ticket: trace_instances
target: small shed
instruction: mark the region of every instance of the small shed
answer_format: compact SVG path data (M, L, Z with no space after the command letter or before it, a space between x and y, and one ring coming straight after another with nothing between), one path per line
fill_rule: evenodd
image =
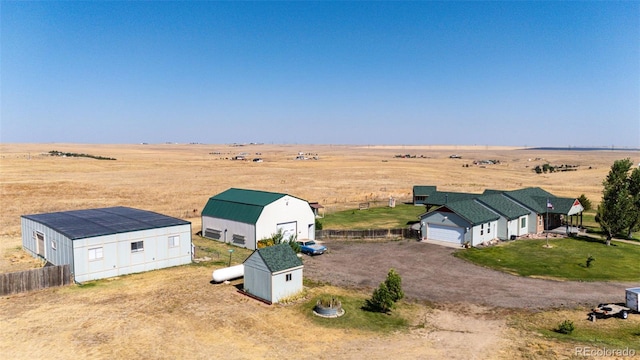
M290 245L285 243L255 250L244 262L244 291L251 295L264 300L269 303L277 303L282 299L296 294L303 290L303 265L301 260L291 248Z
M75 281L81 282L191 263L192 257L191 222L153 212L125 207L105 208L68 211L27 215L21 217L23 249L35 257L40 258L54 265L63 265L70 264Z

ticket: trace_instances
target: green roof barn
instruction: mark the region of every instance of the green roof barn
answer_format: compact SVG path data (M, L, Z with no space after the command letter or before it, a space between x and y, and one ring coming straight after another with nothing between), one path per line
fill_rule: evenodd
M315 217L313 211L308 202L287 194L254 190L232 188L210 198L202 211L202 233L205 237L251 249L256 249L258 240L269 237L281 229L286 239L292 236L298 239L315 239Z

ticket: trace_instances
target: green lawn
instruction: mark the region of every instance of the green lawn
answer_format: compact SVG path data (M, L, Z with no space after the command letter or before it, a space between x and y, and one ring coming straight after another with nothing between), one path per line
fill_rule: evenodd
M387 207L376 207L363 210L353 209L327 214L324 219L320 219L324 229L341 230L356 230L379 229L401 228L419 221L419 215L426 212L424 206L417 206L406 204L400 204L393 208Z
M388 333L408 329L409 324L407 319L413 311L413 305L401 301L395 305L398 307L387 314L368 311L362 309L365 304L367 297L358 293L353 293L349 295L336 296L329 293L324 293L312 297L307 301L299 305L299 310L309 319L316 324L327 327L343 329L356 329L377 332ZM342 307L345 311L343 316L335 318L325 318L314 315L313 310L317 300L323 297L332 297L337 299L342 303Z
M640 281L640 245L628 244L614 241L610 247L601 242L590 238L582 237L581 238L549 239L552 248L545 248L546 240L520 240L493 247L467 249L456 252L455 256L490 268L526 276L535 276L588 281ZM589 256L595 258L590 267L586 267L586 261Z
M600 226L595 220L595 214L596 214L594 210L589 210L591 211L583 213L583 225L589 233L596 234L600 234L598 235L604 236L601 230ZM629 240L640 241L640 232L632 232L632 239L627 239Z
M585 308L578 309L559 309L542 312L519 312L508 317L508 323L512 327L526 331L533 331L547 338L576 344L576 346L605 347L623 349L630 347L636 349L636 354L640 349L636 347L640 342L640 315L632 314L626 321L616 317L605 319L599 319L595 322L591 322L586 318L591 309ZM570 334L563 334L556 331L560 323L568 319L574 324L575 330Z

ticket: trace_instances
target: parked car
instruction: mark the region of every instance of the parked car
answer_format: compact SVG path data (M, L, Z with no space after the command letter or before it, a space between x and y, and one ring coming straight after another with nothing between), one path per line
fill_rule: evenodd
M324 245L317 244L315 241L311 240L301 240L296 242L301 246L301 252L305 254L312 255L319 255L324 253L327 249Z

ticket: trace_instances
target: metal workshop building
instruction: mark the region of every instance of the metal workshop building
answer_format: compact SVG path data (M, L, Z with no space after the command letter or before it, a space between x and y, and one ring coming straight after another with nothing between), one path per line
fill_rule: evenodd
M67 211L29 215L23 215L21 219L23 248L34 257L40 258L54 265L70 264L72 273L76 282L80 282L146 271L191 263L192 257L191 222L153 212L126 207L110 207L105 208Z
M280 230L287 241L292 235L297 239L315 239L315 216L313 210L307 201L287 194L253 190L232 188L210 198L202 211L202 233L204 237L254 250L257 249L257 242L262 239L270 237Z

